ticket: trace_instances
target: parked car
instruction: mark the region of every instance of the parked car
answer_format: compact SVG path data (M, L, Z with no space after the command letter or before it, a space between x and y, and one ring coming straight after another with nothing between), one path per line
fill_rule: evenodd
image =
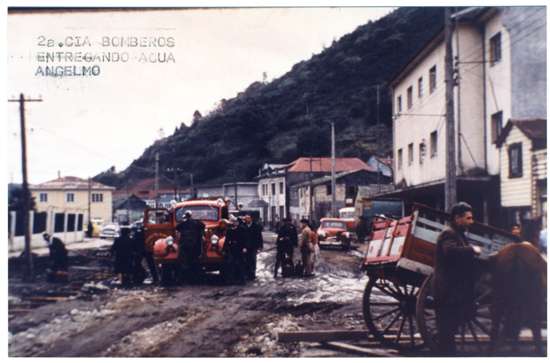
M350 246L351 238L352 233L348 230L348 226L346 220L337 218L323 218L320 222L320 226L317 232L319 247L321 248L329 246L335 246L340 247L344 250L349 250Z
M99 234L99 237L103 239L104 238L116 238L120 236L120 228L118 224L116 223L104 223Z

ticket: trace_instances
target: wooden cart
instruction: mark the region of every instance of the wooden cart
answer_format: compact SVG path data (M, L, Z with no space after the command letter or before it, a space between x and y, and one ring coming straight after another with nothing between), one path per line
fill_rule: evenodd
M436 331L434 305L430 290L430 281L435 259L435 245L437 237L444 228L449 217L448 213L415 203L412 215L399 220L377 217L373 222L368 250L361 267L369 277L363 296L363 312L366 324L371 334L385 346L400 349L419 349L427 346L434 350L436 343L434 338ZM489 292L487 276L483 276L476 286L476 302L477 314L463 325L459 332L463 343L470 340L480 345L488 339L491 323L489 311ZM471 245L480 247L483 252L478 258L486 259L488 255L499 250L504 245L516 241L517 237L507 232L476 222L466 234Z

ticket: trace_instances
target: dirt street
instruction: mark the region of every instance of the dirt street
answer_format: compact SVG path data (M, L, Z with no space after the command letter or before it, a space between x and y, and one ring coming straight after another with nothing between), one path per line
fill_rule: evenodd
M81 251L81 255L70 254L70 282L63 284L46 282L44 273L48 256L36 258L37 282L27 283L21 280L22 261L11 258L9 265L9 303L14 306L30 297L47 295L66 286L69 291L75 280L87 281L66 294L68 299L29 309L23 313L10 314L9 327L9 357L276 357L347 356L346 353L320 349L317 343L277 343L277 333L283 331L308 330L342 330L365 329L361 308L361 298L367 279L359 270L359 264L365 253L358 251L322 250L320 263L315 266L316 276L312 278L273 278L275 250L259 253L257 280L242 286L222 286L217 275L206 275L199 284L173 287L159 287L149 283L129 289L121 289L112 273L112 262L103 259L105 254L98 249ZM264 232L265 248L273 247L275 234ZM295 261L301 255L296 250Z

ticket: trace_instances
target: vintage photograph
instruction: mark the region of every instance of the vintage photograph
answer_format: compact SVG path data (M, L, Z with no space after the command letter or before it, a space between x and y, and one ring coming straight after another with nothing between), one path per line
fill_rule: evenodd
M261 7L7 7L8 329L7 357L210 357L214 358L463 357L547 357L547 6Z

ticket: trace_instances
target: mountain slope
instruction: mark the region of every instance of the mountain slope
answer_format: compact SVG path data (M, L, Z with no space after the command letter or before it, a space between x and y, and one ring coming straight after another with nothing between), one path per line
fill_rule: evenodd
M328 121L336 122L336 157L358 157L364 160L376 153L377 118L380 120L380 154L391 155L391 93L387 84L392 78L443 25L444 8L425 7L421 8L401 8L376 21L359 27L308 60L295 64L289 72L269 83L255 82L233 99L221 100L216 110L203 117L196 111L191 126L181 125L172 135L154 143L127 169L119 173L108 171L97 176L93 179L120 188L136 179L153 176L156 151L160 156L160 170L179 168L193 175L195 184L210 184L222 182L251 180L264 163L288 163L301 156L330 156L330 126ZM377 108L377 91L380 96Z

